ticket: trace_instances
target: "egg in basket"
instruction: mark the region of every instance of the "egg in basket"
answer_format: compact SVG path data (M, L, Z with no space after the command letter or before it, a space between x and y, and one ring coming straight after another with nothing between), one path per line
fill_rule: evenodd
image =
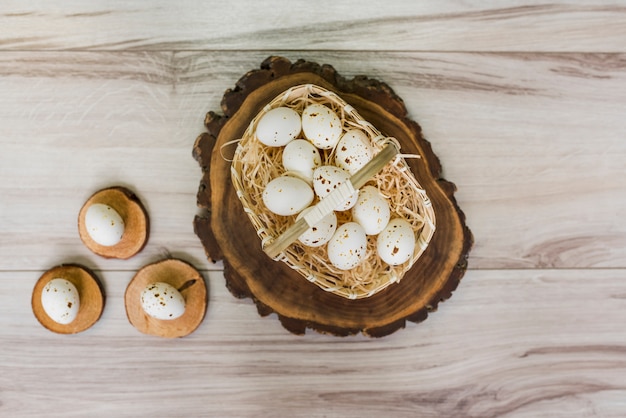
M351 299L370 297L401 279L427 247L435 231L435 217L430 201L406 163L396 140L383 135L335 93L311 84L292 87L268 103L253 119L239 141L231 166L231 177L239 198L260 239L260 244L271 258L284 262L324 290Z

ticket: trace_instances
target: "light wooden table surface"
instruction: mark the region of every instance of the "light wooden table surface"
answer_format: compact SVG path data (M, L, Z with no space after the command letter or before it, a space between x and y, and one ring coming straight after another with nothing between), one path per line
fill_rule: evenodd
M453 417L626 416L626 1L599 2L479 1L278 1L26 1L8 0L0 4L0 417L242 416L269 417ZM411 117L419 122L443 164L445 177L458 185L457 199L476 238L467 273L453 296L422 324L413 324L383 339L289 334L274 316L260 317L252 301L235 299L225 288L221 264L209 264L192 227L201 170L190 154L207 110L218 110L223 92L270 54L331 64L345 77L363 74L385 81L404 99ZM168 340L142 335L127 322L122 293L137 269L170 254L191 262L202 271L211 289L207 316L197 331L184 339ZM131 187L146 205L152 221L150 241L142 252L128 261L105 260L89 252L79 240L75 219L82 204L97 189L116 184ZM93 328L74 336L55 335L38 324L29 303L34 284L44 270L65 262L79 262L95 270L103 282L108 300L103 316Z

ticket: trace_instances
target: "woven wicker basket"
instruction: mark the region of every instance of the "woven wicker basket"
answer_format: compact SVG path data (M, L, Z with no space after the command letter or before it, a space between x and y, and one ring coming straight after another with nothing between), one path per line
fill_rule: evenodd
M430 201L400 154L367 182L379 189L389 202L392 218L404 218L411 224L415 233L416 245L412 257L402 265L389 266L376 255L376 236L369 236L365 261L353 269L345 271L334 268L327 259L326 246L313 248L305 246L297 241L288 247L277 259L286 263L307 279L325 290L350 299L366 298L401 280L427 247L435 230L435 217ZM259 237L263 246L280 236L295 221L296 216L278 216L267 210L262 200L262 194L267 184L273 179L285 173L282 163L282 147L268 147L259 142L255 134L257 124L261 117L271 109L282 106L291 108L301 114L306 106L315 103L323 104L335 111L342 121L344 132L349 129L358 129L365 133L370 140L375 153L381 150L391 140L400 148L395 139L384 136L336 94L313 84L292 87L267 104L252 121L240 140L234 155L231 167L231 177L238 196ZM334 150L320 150L323 165L333 165ZM336 212L339 225L352 220L350 211Z

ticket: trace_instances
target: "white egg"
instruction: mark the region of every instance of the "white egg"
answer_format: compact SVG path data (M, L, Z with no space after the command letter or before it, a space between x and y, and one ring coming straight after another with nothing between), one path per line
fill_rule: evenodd
M331 239L337 228L337 218L334 212L331 212L315 225L309 229L298 238L301 243L310 247L318 247L324 245ZM300 213L296 219L300 219L313 209L313 207L309 207Z
M54 321L60 324L68 324L75 320L79 311L80 303L80 299L78 291L74 284L65 279L59 278L55 278L47 283L44 288L41 295L41 300L42 306L46 314Z
M185 311L185 300L179 291L170 284L162 282L155 282L147 286L141 293L141 305L144 311L152 317L162 320L173 320L183 315Z
M296 214L308 207L313 200L314 196L312 189L305 181L298 178L287 176L282 176L274 179L268 183L262 195L263 202L270 211L278 215L286 216Z
M283 151L282 160L283 166L285 170L293 172L310 182L312 181L313 175L313 170L321 165L321 158L318 149L312 145L309 141L301 139L296 139L287 144Z
M353 219L363 227L367 235L375 235L381 232L387 225L390 219L390 211L389 204L376 187L368 185L362 188L359 192L358 200L352 210Z
M113 246L121 241L124 231L124 222L120 214L111 207L105 204L96 203L91 205L87 210L85 217L85 226L90 237L98 244L104 246Z
M321 200L328 195L341 184L349 180L350 176L348 172L341 168L333 166L321 166L314 170L313 177L313 183L314 191ZM356 191L351 195L346 197L343 203L334 208L337 211L344 211L353 207L357 200L358 196L358 191Z
M260 142L268 146L275 147L283 146L287 144L292 140L297 137L301 130L301 117L295 110L285 107L277 107L265 113L257 123L256 131L256 135Z
M342 225L338 228L328 244L328 256L331 263L337 268L343 270L349 270L359 265L364 260L367 247L367 239L364 229L357 223L353 222L349 222Z
M373 151L366 133L356 129L350 129L342 136L337 145L335 153L335 164L349 172L351 175L354 174L373 158Z
M304 109L302 116L302 129L306 138L312 142L317 148L324 149L331 149L337 144L342 132L341 120L333 110L321 104L311 104Z
M383 261L390 265L400 265L410 259L414 252L415 246L415 234L409 222L401 218L396 218L391 220L382 232L377 236L377 253Z

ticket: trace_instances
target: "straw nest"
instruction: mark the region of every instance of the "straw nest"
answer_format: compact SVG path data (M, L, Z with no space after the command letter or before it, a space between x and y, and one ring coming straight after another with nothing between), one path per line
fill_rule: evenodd
M312 248L295 241L276 259L284 262L307 279L326 291L351 299L365 298L374 295L392 284L400 281L404 275L414 264L427 247L435 231L435 217L430 201L403 158L420 156L399 155L366 183L376 187L388 201L392 218L403 218L410 223L415 234L416 244L412 257L406 263L396 266L389 266L378 257L376 249L376 236L369 236L365 261L351 270L338 270L328 260L326 246ZM260 239L261 245L265 245L278 237L295 222L296 216L279 216L267 210L262 199L263 190L271 180L286 173L282 165L282 147L267 147L257 139L255 133L257 124L263 115L274 108L282 106L291 108L300 114L309 104L318 103L329 107L340 117L344 132L350 129L357 129L366 134L375 153L379 151L391 140L400 148L395 139L384 136L335 93L315 85L307 84L290 88L267 104L252 120L238 143L231 165L231 177L239 198ZM334 150L319 150L323 165L334 165ZM351 211L336 212L339 225L352 220Z

